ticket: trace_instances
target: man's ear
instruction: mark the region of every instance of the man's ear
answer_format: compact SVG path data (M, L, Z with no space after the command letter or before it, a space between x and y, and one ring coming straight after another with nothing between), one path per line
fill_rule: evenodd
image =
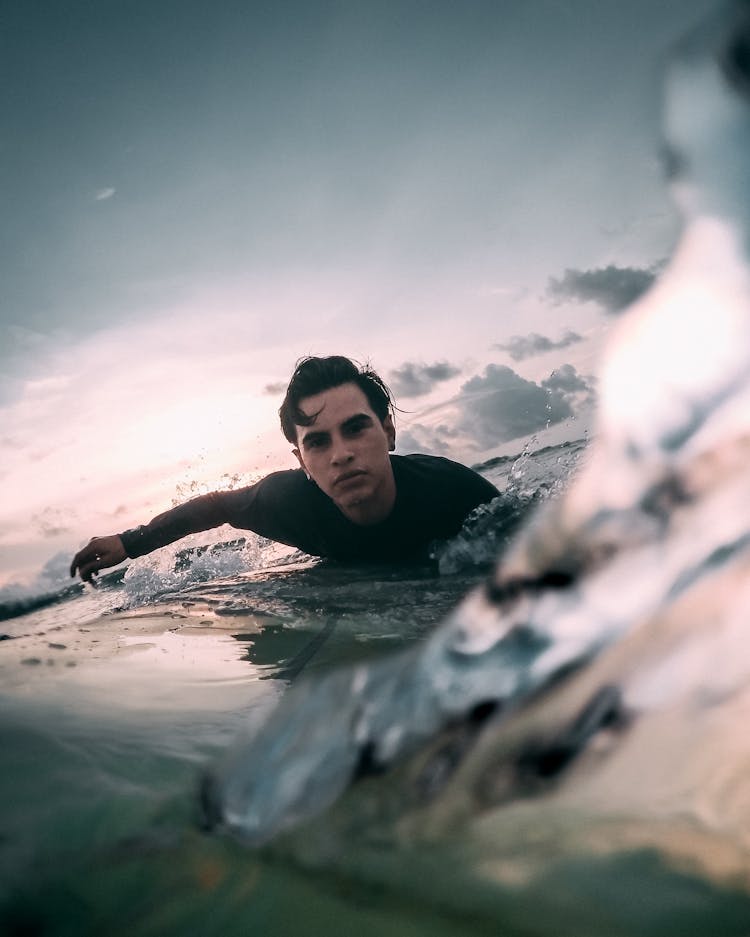
M292 451L294 455L298 461L300 466L303 470L309 480L311 476L310 475L307 469L299 449L296 446Z
M389 451L393 451L395 448L395 436L396 436L394 423L390 414L388 414L383 421L383 425L388 441L389 447Z

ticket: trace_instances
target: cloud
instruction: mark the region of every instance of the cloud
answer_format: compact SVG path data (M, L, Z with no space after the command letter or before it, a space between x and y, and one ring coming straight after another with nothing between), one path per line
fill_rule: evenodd
M399 452L421 451L433 454L455 456L460 452L486 450L516 439L520 439L577 415L594 400L593 380L580 375L572 365L566 363L550 373L549 377L539 383L527 380L506 365L489 364L481 375L474 376L463 384L459 394L445 404L426 411L424 422L413 422L397 436ZM441 421L438 425L430 420L438 411Z
M567 398L583 393L589 398L593 393L591 379L584 379L571 364L565 364L551 372L550 377L542 381L540 386L551 393L560 395Z
M435 385L456 376L461 373L461 369L444 360L430 365L411 362L406 362L400 367L390 372L389 377L390 386L397 397L414 397L426 395L431 392Z
M562 302L573 301L581 303L590 302L598 303L607 313L616 313L625 308L648 290L663 266L663 262L659 262L650 268L618 267L614 265L585 271L568 268L560 279L549 278L546 295L556 304Z
M458 427L469 436L477 448L488 448L535 432L572 416L573 410L570 401L556 389L546 388L523 378L510 368L502 365L489 364L481 376L475 376L463 385L461 391L461 418Z
M111 187L106 187L100 189L96 191L94 197L96 201L102 201L107 200L113 197L116 192L116 189Z
M279 382L273 382L265 385L262 392L264 395L273 396L277 396L282 394L287 390L288 382L281 381Z
M72 518L71 512L65 512L59 509L51 507L48 507L39 513L33 515L31 519L33 524L41 536L45 538L55 537L64 534L69 533L72 529L70 525Z
M444 423L437 426L426 426L422 424L414 424L397 434L398 451L402 453L420 452L437 455L452 455L455 450L455 443L459 435L459 430Z
M518 361L554 350L562 349L582 340L582 336L568 328L557 342L553 341L549 338L533 331L525 336L515 335L511 337L507 343L494 345L497 349L508 352L513 361Z
M552 394L557 394L570 402L593 404L596 396L594 389L595 380L591 377L582 377L571 364L563 364L552 372L549 377L542 381L540 386Z

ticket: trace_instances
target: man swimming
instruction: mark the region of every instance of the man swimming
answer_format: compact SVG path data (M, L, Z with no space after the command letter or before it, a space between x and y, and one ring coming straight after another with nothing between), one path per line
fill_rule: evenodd
M472 509L498 496L497 488L473 470L444 458L418 454L399 456L389 454L395 448L394 405L390 390L376 373L341 356L303 358L297 365L279 412L282 430L300 464L299 469L274 472L249 487L205 494L154 517L148 524L113 535L94 538L73 557L70 573L88 581L101 570L149 553L192 533L207 530L227 523L318 556L344 561L393 561L424 557L430 542L455 535Z

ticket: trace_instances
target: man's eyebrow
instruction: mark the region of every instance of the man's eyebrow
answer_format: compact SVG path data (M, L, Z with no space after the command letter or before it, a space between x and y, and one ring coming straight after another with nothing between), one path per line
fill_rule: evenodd
M372 417L368 414L364 412L353 415L342 422L341 427L344 430L365 422L369 423L373 422Z
M303 433L301 441L303 444L308 443L311 441L321 440L326 438L330 435L327 431L321 430L310 430L310 431Z

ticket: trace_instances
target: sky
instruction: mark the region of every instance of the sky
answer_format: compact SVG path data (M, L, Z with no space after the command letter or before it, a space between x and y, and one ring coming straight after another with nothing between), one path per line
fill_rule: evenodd
M241 483L296 464L278 429L277 407L296 359L307 354L344 354L372 363L398 396L398 452L433 452L470 463L587 433L596 399L596 360L612 321L658 277L679 232L679 219L664 187L659 155L660 77L667 47L715 5L707 0L509 0L254 3L250 0L0 0L0 498L0 586L31 577L53 554L72 553L92 536L119 532L198 492Z

